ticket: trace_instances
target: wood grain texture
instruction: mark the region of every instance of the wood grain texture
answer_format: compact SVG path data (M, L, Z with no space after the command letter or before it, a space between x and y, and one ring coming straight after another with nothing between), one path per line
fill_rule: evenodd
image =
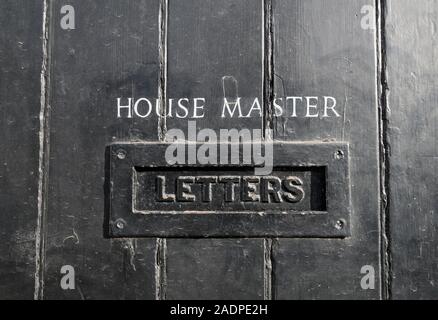
M48 56L47 129L43 149L39 149L40 141L41 75L43 58L43 1L3 0L0 4L0 113L0 299L30 299L34 298L36 265L42 267L42 299L264 299L378 299L382 297L380 223L379 142L387 149L386 190L389 196L387 216L389 243L389 294L394 299L438 299L437 225L437 101L437 43L438 5L437 1L387 0L383 26L384 79L388 86L383 103L383 140L379 141L377 44L376 30L362 29L361 22L368 8L375 8L375 0L272 0L272 20L266 18L269 0L68 0L75 10L76 30L63 30L60 26L62 1L48 0ZM242 98L243 114L247 113L254 98L267 105L263 98L272 89L263 85L272 85L274 96L335 96L340 117L292 118L285 115L268 118L276 140L349 143L351 194L351 236L344 239L302 238L285 238L266 241L262 238L178 239L125 238L109 239L105 227L109 143L157 141L167 129L187 129L187 119L169 118L161 122L153 111L148 119L132 118L117 119L117 97L126 103L128 98L206 98L205 117L197 120L197 128L261 129L265 120L254 113L251 118L221 118L223 98ZM42 227L38 230L38 172L40 156L48 161L42 173L49 183L42 190L48 206L42 206ZM72 265L76 272L76 290L61 290L62 265ZM373 266L376 273L375 290L361 289L361 268L364 264ZM35 254L36 230L42 232L42 257ZM273 55L270 62L265 26L271 30ZM266 63L272 62L272 75Z
M8 0L0 2L0 64L1 68L0 93L0 204L0 299L32 299L34 292L35 254L35 231L37 222L38 164L40 93L40 77L42 61L42 1Z
M169 98L182 97L206 97L205 118L197 121L198 130L202 128L210 128L218 132L222 128L235 128L262 129L262 117L256 117L245 119L221 119L222 103L224 97L231 98L241 97L245 102L258 96L262 104L263 94L263 0L188 0L184 1L169 0L168 29L168 84L167 93ZM167 283L166 296L170 299L222 299L263 298L263 239L243 240L236 239L184 240L169 239L167 243ZM167 129L179 128L186 132L187 119L174 119L167 119ZM247 113L250 107L242 108Z
M434 1L425 1L415 2L404 0L387 2L386 25L388 100L388 139L390 154L390 226L392 265L392 298L397 299L438 299L438 266L437 243L438 219L436 214L438 194L437 184L438 164L437 132L438 116L437 106L438 96L436 88L438 84L437 43L436 26L438 22L438 3Z
M126 1L69 1L75 7L76 29L67 31L59 27L61 2L56 1L51 11L51 93L49 186L47 192L49 203L45 218L45 252L44 299L155 299L155 240L112 240L104 238L104 227L105 209L104 196L106 144L116 141L148 139L153 141L157 136L157 118L143 119L117 119L117 97L157 97L159 68L158 57L158 0ZM63 290L59 287L61 265L72 265L76 271L77 290Z
M361 29L361 8L366 5L373 7L375 2L367 0L337 0L333 1L315 0L273 0L274 72L274 91L276 96L332 96L336 98L340 117L324 118L291 118L287 116L273 117L275 138L290 140L344 141L350 143L350 168L352 201L351 236L343 240L299 239L278 240L274 242L273 257L275 275L274 296L279 299L376 299L380 297L379 218L379 176L376 89L376 36L374 30ZM373 265L376 275L374 290L363 290L360 285L361 269L365 265Z
M190 239L170 239L166 242L168 246L167 265L167 299L203 299L207 300L216 299L263 299L263 281L264 269L263 240L239 239L200 239L196 240Z
M255 110L250 118L221 118L223 101L224 97L231 101L241 96L242 108L242 114L247 115L251 107L250 103L257 97L263 104L263 16L263 0L189 0L183 1L169 0L168 37L168 87L167 92L168 98L188 97L189 98L204 97L206 101L205 117L197 120L198 129L207 128L262 128L262 119ZM167 118L167 128L186 128L188 119L178 119L174 118Z

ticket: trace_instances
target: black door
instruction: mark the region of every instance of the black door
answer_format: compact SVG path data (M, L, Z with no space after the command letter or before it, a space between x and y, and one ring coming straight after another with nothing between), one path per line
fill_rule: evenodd
M390 299L438 297L436 246L436 178L437 169L435 67L436 2L353 0L155 0L42 1L4 0L0 5L1 124L0 203L0 298L40 299ZM255 170L272 160L272 170L261 175ZM224 144L229 152L221 163Z

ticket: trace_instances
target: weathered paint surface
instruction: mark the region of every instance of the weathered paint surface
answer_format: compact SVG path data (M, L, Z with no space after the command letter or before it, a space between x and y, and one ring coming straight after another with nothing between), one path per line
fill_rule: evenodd
M224 96L263 97L262 85L263 81L263 2L259 0L222 0L190 0L186 1L168 0L168 96L206 97L211 102L212 108L208 110L207 117L196 123L198 128L235 128L262 129L262 122L260 118L247 119L243 122L236 119L220 120L220 101ZM166 297L173 299L188 297L201 299L212 298L222 299L263 298L263 279L264 271L262 239L252 239L242 242L236 239L191 240L168 239L167 244L167 286ZM187 120L175 119L167 121L168 129L179 128L186 132ZM231 265L230 257L239 257L240 263ZM235 278L228 278L234 272ZM227 275L230 268L234 271ZM214 285L221 283L219 287Z
M41 1L12 0L0 2L0 65L1 70L0 83L0 299L32 299L34 295L35 255L35 241L37 225L38 191L39 128L40 98L40 76L43 57L41 37L42 33L43 7Z
M320 96L331 95L337 98L340 116L330 121L323 118L302 118L274 117L275 138L295 141L306 140L345 141L350 143L352 208L351 225L351 237L344 240L327 241L320 239L281 239L274 243L275 295L279 299L356 298L379 298L379 271L380 267L379 250L379 181L377 103L376 84L376 37L374 31L361 29L361 8L366 5L373 6L375 2L362 0L348 1L338 0L329 2L321 0L303 1L274 0L273 4L274 68L274 92L278 95L303 95ZM364 265L373 266L376 271L376 290L363 290L360 285L361 269Z
M63 30L60 26L62 0L13 1L5 0L0 5L0 26L4 31L0 37L0 139L0 298L79 299L327 299L438 298L436 197L437 150L436 73L435 61L437 6L436 1L306 0L190 0L68 1L75 8L76 30ZM210 106L197 128L273 129L275 140L349 143L351 207L351 237L337 239L189 238L108 238L108 144L147 141L163 142L166 129L187 129L187 119L167 119L154 115L146 119L117 119L116 98L147 97L159 99L161 113L168 111L167 98L190 97L207 97ZM340 118L289 118L273 114L272 98L286 95L337 97ZM262 117L225 120L220 117L221 99L241 96L245 102L257 97L265 108ZM62 265L74 266L76 273L76 290L63 290L60 286ZM364 290L360 284L363 265L371 265L376 270L375 289ZM363 16L370 11L377 16L377 28L363 28Z
M396 299L438 299L438 220L437 216L438 200L437 176L438 172L438 107L437 79L438 65L436 58L438 53L437 43L438 3L434 1L423 1L415 3L407 0L388 1L386 23L387 57L387 124L390 171L389 176L390 191L389 198L390 255L392 270L392 296Z
M49 182L46 190L48 202L45 214L43 283L42 297L49 299L153 299L155 295L155 240L110 240L105 238L103 229L105 214L104 184L105 178L106 144L116 140L157 139L157 130L150 130L157 122L156 117L148 122L135 120L122 122L117 117L115 106L117 97L144 95L156 97L158 93L159 63L158 58L158 23L159 1L69 1L75 8L77 30L63 30L55 23L51 24L51 58L50 113L48 138L50 146L49 173ZM60 286L60 268L64 265L75 266L77 290L62 290ZM53 21L60 21L62 1L54 1L50 9L50 16Z

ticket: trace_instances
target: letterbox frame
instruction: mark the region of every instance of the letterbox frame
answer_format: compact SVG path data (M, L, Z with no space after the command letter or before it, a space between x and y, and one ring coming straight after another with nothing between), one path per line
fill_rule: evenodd
M105 231L108 237L116 238L125 237L169 237L184 238L259 237L342 238L350 236L350 220L351 204L349 170L349 145L344 142L285 142L273 141L274 167L299 167L326 166L326 211L298 211L288 212L264 211L239 213L218 211L210 214L178 211L172 212L144 213L134 210L133 172L135 167L145 167L149 168L168 167L164 155L169 143L157 142L142 142L112 143L107 148L106 203ZM218 174L229 166L217 165ZM197 165L184 165L183 167L201 167Z

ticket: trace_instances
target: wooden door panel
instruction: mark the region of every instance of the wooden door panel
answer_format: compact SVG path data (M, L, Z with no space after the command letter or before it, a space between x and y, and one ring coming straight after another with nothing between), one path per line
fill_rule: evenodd
M154 140L158 138L157 117L148 120L135 118L129 119L117 119L117 98L141 97L146 96L157 97L159 72L158 29L159 1L150 0L134 1L70 1L75 10L77 30L64 30L54 21L60 21L61 1L53 2L51 30L50 135L49 185L47 191L48 205L44 224L45 248L44 298L51 299L67 298L72 299L155 299L155 259L156 241L152 239L130 239L112 240L104 238L106 147L110 142L145 139ZM63 265L72 265L75 269L77 290L63 290L60 286L60 270Z
M167 56L168 62L167 95L169 99L181 97L190 98L205 97L206 101L205 117L201 119L186 119L168 118L166 122L167 129L180 129L187 134L187 121L196 121L197 130L209 127L218 133L221 128L251 129L262 129L262 117L258 116L246 119L228 118L221 118L223 98L235 99L237 96L242 97L242 103L257 97L263 102L263 0L190 0L186 1L168 0L168 38ZM242 240L234 239L188 240L168 239L167 244L167 284L166 297L170 299L182 299L186 298L201 299L262 299L264 292L264 277L263 239ZM248 113L249 109L242 106L242 111Z
M42 43L41 39L43 15L43 7L40 1L31 2L23 1L1 1L0 6L0 27L2 31L0 38L0 61L1 69L0 92L1 101L0 106L1 113L0 120L0 242L0 299L32 299L34 295L34 288L36 268L36 251L35 244L39 235L37 231L38 209L39 151L40 120L41 67L43 63Z
M436 101L436 1L382 0L71 0L67 3L74 9L75 29L66 30L62 25L64 1L55 0L3 0L0 5L0 68L0 139L0 298L7 299L432 299L437 297L436 226L437 122ZM282 177L296 173L306 178L306 201L290 207L286 204L245 203L241 198L229 206L225 200L197 203L153 206L157 187L147 182L158 173L174 178L182 174L222 176L232 171L242 177L253 169L254 165L190 167L164 165L159 153L173 139L165 134L181 130L187 140L195 139L187 133L190 126L202 129L268 130L262 139L275 142L278 165L272 173ZM141 216L115 220L114 199L120 190L125 195L117 199L127 214L166 213L135 224ZM64 290L61 285L65 265L75 269L75 290ZM233 115L223 113L224 100L234 101L239 97L242 106ZM374 275L371 288L362 284L371 267ZM146 98L153 103L150 112L144 117ZM188 105L187 113L178 103L182 97ZM195 98L203 106L193 111ZM141 204L143 212L135 211L135 204ZM126 154L137 149L136 158ZM113 183L116 175L124 184ZM144 194L139 201L134 190ZM115 147L125 146L125 154ZM129 170L112 172L121 167ZM216 215L205 220L205 214Z
M374 1L359 0L353 1L339 0L327 2L322 0L300 1L273 0L273 65L274 93L276 97L295 96L301 97L318 97L318 110L312 110L313 114L319 113L318 117L312 118L306 117L307 109L304 98L302 104L297 103L296 118L292 112L273 117L274 138L297 141L344 141L350 144L350 172L352 201L351 224L351 236L341 240L305 239L281 239L274 242L273 257L275 274L274 297L281 299L315 299L380 298L379 217L379 179L376 74L376 35L374 30L365 30L361 27L362 9L365 5L374 8ZM371 265L376 273L375 290L363 290L360 285L361 269L365 265ZM323 96L336 97L338 118L332 111L332 117L324 117Z
M438 3L431 1L424 1L419 5L409 1L389 1L386 8L387 78L387 89L386 121L388 137L386 145L389 157L388 179L389 203L388 211L389 217L389 231L390 247L387 253L391 267L390 289L393 299L434 299L438 298L437 279L438 275L436 235L438 222L436 217L437 199L437 118L437 96L436 89L438 68L436 64L437 41L434 27L437 22Z

